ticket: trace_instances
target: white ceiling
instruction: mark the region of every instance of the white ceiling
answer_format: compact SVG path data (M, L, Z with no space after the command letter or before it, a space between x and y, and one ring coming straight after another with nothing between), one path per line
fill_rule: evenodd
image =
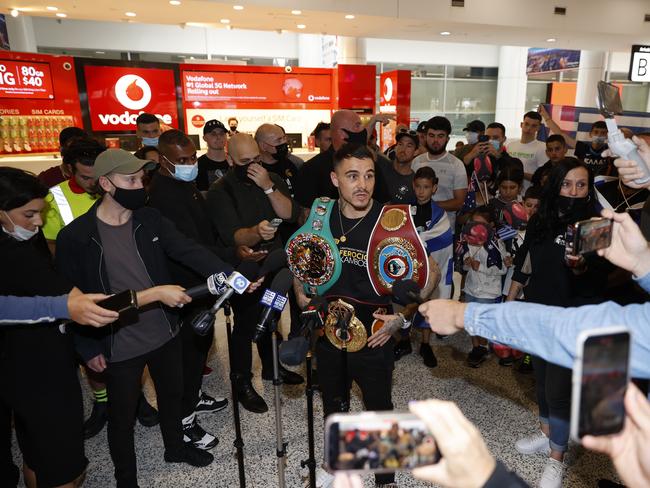
M644 22L644 16L650 13L650 0L465 0L465 7L451 7L451 0L240 0L229 2L206 0L181 0L181 5L173 6L166 0L0 0L0 11L7 13L16 7L24 15L55 17L56 12L46 10L47 6L55 7L69 19L161 24L199 24L222 29L227 27L220 19L228 19L234 29L279 30L319 34L323 33L347 36L437 41L541 47L558 47L627 52L632 44L650 43L650 22ZM567 8L566 16L554 15L555 6ZM291 9L301 9L301 15L292 15ZM134 12L136 17L128 18L125 12ZM243 10L234 10L233 5L243 5ZM440 36L443 31L451 32L450 36ZM356 16L351 20L344 19L349 14ZM546 41L550 38L557 39L553 44ZM297 29L298 24L306 25L304 29Z

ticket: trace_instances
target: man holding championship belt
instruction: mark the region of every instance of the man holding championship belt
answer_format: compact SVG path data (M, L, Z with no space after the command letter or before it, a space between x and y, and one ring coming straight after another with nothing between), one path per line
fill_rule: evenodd
M394 361L392 334L408 324L403 315L388 313L391 306L390 285L392 278L404 278L426 283L428 270L426 254L413 225L408 206L390 206L388 216L382 205L372 199L375 179L375 165L373 153L364 145L345 144L334 154L334 170L331 174L332 183L338 188L339 198L336 202L324 197L315 200L308 221L292 238L287 246L289 267L296 277L295 288L302 308L309 302L308 294L318 294L326 298L329 304L324 334L315 346L319 370L319 381L325 416L349 409L349 393L353 380L360 386L365 408L369 410L392 410L391 386ZM394 486L394 474L375 475L377 486ZM316 486L329 487L333 477L321 470ZM405 232L405 238L389 234L389 229L406 230L408 221L414 232ZM368 257L370 244L377 241L373 246L374 264ZM406 248L412 252L408 256L402 251Z

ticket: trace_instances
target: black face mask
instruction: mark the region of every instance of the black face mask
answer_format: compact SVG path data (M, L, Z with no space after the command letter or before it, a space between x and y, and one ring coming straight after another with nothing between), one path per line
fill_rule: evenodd
M589 208L590 198L589 196L585 197L575 198L560 195L557 198L557 207L559 212L559 216L561 220L568 223L572 223L582 219L587 218L587 213Z
M112 196L114 200L124 208L133 211L137 210L145 206L147 198L146 192L144 188L136 189L124 189L114 185L115 187L115 192Z
M351 144L367 145L367 130L365 129L359 132L353 132L346 129L341 129L348 135L346 143Z
M237 126L235 125L231 125L230 128L231 132L235 132L237 130Z
M254 181L247 175L248 167L250 165L241 165L235 164L233 167L234 173L235 171L235 176L241 181L245 183L254 184Z
M272 154L271 155L275 161L280 161L287 158L289 152L289 148L288 143L283 143L275 147L276 153Z

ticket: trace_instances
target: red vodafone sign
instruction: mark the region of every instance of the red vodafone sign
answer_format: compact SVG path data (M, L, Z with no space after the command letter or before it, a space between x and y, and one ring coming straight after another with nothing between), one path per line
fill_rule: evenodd
M154 114L170 127L178 128L178 120L175 85L173 71L167 69L131 68L88 65L84 67L91 124L93 131L134 131L136 127L135 122L138 115L145 112Z
M8 98L53 99L54 95L49 64L29 61L22 61L0 60L0 98Z

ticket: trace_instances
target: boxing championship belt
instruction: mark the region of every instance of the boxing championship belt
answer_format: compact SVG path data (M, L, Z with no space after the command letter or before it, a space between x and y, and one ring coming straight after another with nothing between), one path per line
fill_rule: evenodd
M315 200L312 206L310 214L305 224L292 235L285 248L287 255L288 267L293 274L303 285L305 292L309 295L322 295L335 284L341 274L342 264L339 253L330 229L330 217L335 201L326 197L320 197Z
M367 264L368 275L375 292L380 295L391 295L392 285L395 281L405 279L412 279L423 289L427 281L429 272L428 261L428 256L424 245L418 235L411 214L409 205L385 205L373 229L367 251Z

